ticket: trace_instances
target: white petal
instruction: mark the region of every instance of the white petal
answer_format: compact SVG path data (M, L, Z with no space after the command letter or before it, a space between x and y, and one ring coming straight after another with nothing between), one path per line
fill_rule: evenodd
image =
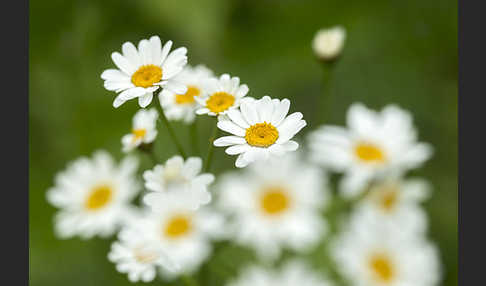
M278 103L275 104L275 108L272 117L271 121L272 125L277 126L279 125L288 113L290 106L290 102L288 99L284 99Z
M235 123L241 127L245 129L249 127L249 125L245 120L243 117L241 112L237 109L232 109L227 112L227 116Z
M244 84L240 86L235 93L236 97L239 98L243 97L248 93L249 89L247 85L245 84Z
M270 123L271 121L272 116L274 107L270 97L269 96L265 96L257 102L255 105L261 122L265 122Z
M251 147L247 144L243 144L241 145L234 145L226 149L225 152L230 155L235 155L248 151Z
M217 139L213 142L214 146L221 147L229 146L234 145L245 144L246 142L246 140L244 138L235 136L225 136Z
M101 78L107 81L120 82L130 81L130 77L128 75L117 69L107 69L101 74Z
M119 53L118 52L114 52L111 56L113 61L118 68L128 75L129 75L133 74L136 70L136 67L135 67L124 57Z
M245 101L241 103L240 109L242 113L242 114L246 121L247 122L251 125L253 125L259 122L259 118L255 107L253 103L254 102Z
M138 98L138 102L140 107L144 108L150 104L152 100L153 96L153 93L147 93L139 97Z
M143 65L147 65L152 63L152 56L151 52L150 43L147 39L144 39L140 41L138 47L140 57Z
M235 165L236 167L241 168L245 167L250 163L248 162L243 158L244 153L242 154L240 154L237 159L235 163Z
M153 36L149 39L152 56L152 62L160 66L162 62L161 56L162 52L161 45L161 41L159 37L157 36Z
M168 40L164 45L162 49L161 56L161 65L164 62L168 55L172 46L172 41Z
M123 56L125 56L130 62L134 67L138 67L142 64L141 61L140 57L136 48L131 42L125 42L122 46L122 50Z
M279 133L279 137L276 143L283 143L290 139L304 127L306 126L306 124L305 120L300 120L303 116L299 111L288 116L277 128Z
M181 83L174 80L169 80L165 86L164 84L164 89L167 89L171 91L176 94L185 94L187 91L187 86Z
M225 121L220 121L217 123L217 127L222 130L235 135L240 136L245 136L245 130L234 123L228 120L223 120Z

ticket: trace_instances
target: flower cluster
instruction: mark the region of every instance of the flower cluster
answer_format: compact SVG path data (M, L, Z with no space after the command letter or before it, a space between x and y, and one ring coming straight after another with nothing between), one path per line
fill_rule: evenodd
M158 36L140 41L137 47L129 41L122 45L122 53L114 52L111 57L118 69L107 69L101 75L106 89L117 93L113 103L115 108L136 97L141 108L133 117L131 132L121 138L122 151L129 154L119 164L105 151L96 151L91 158L78 158L55 177L55 186L47 191L47 200L60 211L55 215L55 230L60 238L116 237L107 256L119 272L125 273L132 282L148 282L158 278L167 281L195 276L216 250L213 242L222 241L248 249L264 266L252 265L243 269L239 275L224 282L231 286L258 285L336 285L327 275L318 272L315 266L302 259L321 250L322 244L331 255L342 278L354 285L373 286L415 285L434 286L441 279L437 250L426 238L427 216L419 204L430 196L430 186L424 179L406 177L407 172L422 165L432 154L432 146L418 142L411 114L395 105L388 106L378 113L356 102L348 111L347 128L325 125L307 135L308 149L303 151L295 137L307 124L301 112L290 113L290 100L264 96L258 99L249 96L249 87L227 73L217 76L204 65L187 66L187 50L183 47L171 51L172 41L163 44ZM213 133L204 162L202 153L188 158L171 125L173 119L192 125L200 115L213 118ZM166 128L179 153L161 163L153 151L159 128ZM225 147L225 154L236 156L235 168L215 177L210 171L213 147ZM343 44L323 39L315 39L314 48L336 54ZM138 173L137 150L153 159L152 167ZM329 226L337 219L326 215L331 207L340 213L338 232ZM284 250L297 257L285 261L277 270L277 264L284 256ZM339 183L335 186L331 173L342 173ZM339 208L338 200L351 207L351 213ZM344 35L332 35L333 38L344 40ZM154 107L147 108L156 96ZM229 133L222 136L217 135L222 131ZM333 47L322 47L332 42ZM141 204L132 203L138 198Z

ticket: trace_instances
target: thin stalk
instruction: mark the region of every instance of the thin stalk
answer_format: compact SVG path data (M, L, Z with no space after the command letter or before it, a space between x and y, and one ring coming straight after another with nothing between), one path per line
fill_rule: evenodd
M159 115L159 121L161 118L162 123L166 126L169 134L171 138L179 153L184 159L186 158L186 154L182 146L178 140L172 127L170 123L166 117L163 110L162 111L161 105L158 99L158 96L154 96L157 98L156 108L158 109Z
M218 135L219 128L218 130L216 123L213 127L213 129L211 137L209 139L209 143L207 157L204 166L204 172L209 172L210 170L212 159L214 147L213 143L216 138Z
M197 120L195 120L191 123L190 130L190 137L192 145L192 150L195 155L201 155L199 154L198 139L198 135Z

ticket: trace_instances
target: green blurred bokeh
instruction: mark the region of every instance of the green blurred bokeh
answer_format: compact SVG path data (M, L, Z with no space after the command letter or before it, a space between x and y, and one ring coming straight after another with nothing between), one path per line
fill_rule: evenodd
M170 39L178 46L187 46L190 64L204 63L218 74L226 72L240 77L250 88L250 95L258 98L264 95L292 100L292 111L302 111L308 124L303 133L309 132L322 123L325 109L333 123L343 124L346 110L352 102L360 101L373 108L380 108L389 103L396 103L412 112L421 140L432 143L436 149L433 159L413 174L429 178L434 187L433 197L426 205L430 220L430 236L439 246L444 267L444 285L457 285L457 2L450 0L309 1L305 0L180 0L174 1L136 0L75 1L47 0L31 0L30 5L30 93L29 97L30 151L30 282L32 286L49 285L132 285L124 274L119 274L106 258L110 242L98 239L83 241L79 239L59 240L54 237L52 220L55 209L45 201L45 192L53 183L54 174L65 167L66 163L82 155L91 155L95 149L106 149L118 158L122 158L120 138L130 129L131 118L138 108L136 101L131 101L116 110L111 106L115 94L104 89L100 74L104 69L114 67L109 55L127 41L137 42L152 35L159 35L163 41ZM332 89L332 103L326 109L319 105L322 92L322 69L312 53L311 41L317 29L342 23L348 33L343 56L336 65ZM166 132L162 132L156 145L157 157L165 159L176 152ZM232 167L235 158L224 155L221 149L216 149L213 168L216 174ZM205 150L210 122L209 118L200 118L200 149ZM188 147L188 130L183 124L175 124L178 134ZM150 167L149 160L142 156L141 170ZM235 250L228 255L248 255L243 251ZM149 285L163 285L159 280Z

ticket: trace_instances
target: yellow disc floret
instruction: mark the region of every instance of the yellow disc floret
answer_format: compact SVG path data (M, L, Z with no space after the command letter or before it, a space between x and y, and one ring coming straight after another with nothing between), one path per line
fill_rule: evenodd
M218 113L225 111L233 105L235 101L235 97L232 95L228 93L224 92L217 92L212 94L209 98L206 103L206 106L211 112Z
M85 201L85 208L88 210L93 211L98 210L102 208L108 204L112 199L113 193L113 191L111 187L107 185L100 185L93 188Z
M200 89L194 86L188 86L185 94L177 94L175 97L175 102L178 104L191 104L195 102L195 97L200 95Z
M378 146L374 144L363 142L361 142L355 146L355 150L354 150L357 157L361 160L369 163L370 162L382 163L385 161L385 157L384 153L379 146Z
M253 125L246 129L245 139L248 144L252 146L261 147L266 147L270 146L276 142L279 136L278 130L270 123L263 122L265 123L258 123Z
M381 282L385 282L386 283L392 281L395 275L392 263L388 257L384 255L379 254L371 257L369 261L369 266L375 278Z
M260 205L264 213L268 215L273 215L280 214L288 209L290 202L289 198L285 190L279 187L271 187L264 190L262 195L260 199Z
M132 75L131 80L132 82L135 86L140 87L146 88L151 86L155 83L157 83L161 81L162 77L162 68L158 66L154 65L146 65L142 66Z
M191 220L189 216L185 215L175 215L167 222L164 233L167 237L172 238L178 238L190 232L192 227L191 224Z

